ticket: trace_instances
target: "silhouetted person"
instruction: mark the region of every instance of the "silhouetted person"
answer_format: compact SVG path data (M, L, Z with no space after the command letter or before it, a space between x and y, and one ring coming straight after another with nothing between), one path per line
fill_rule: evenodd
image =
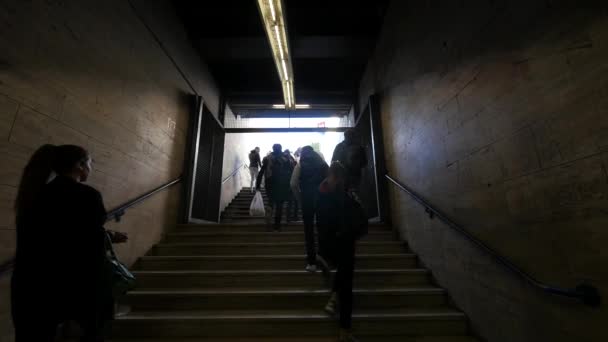
M273 152L264 158L261 169L258 176L256 188L259 190L261 186L262 178L265 177L266 191L271 203L272 211L274 211L274 217L275 221L273 227L275 231L281 231L281 221L284 202L288 199L290 191L289 187L290 175L292 171L292 165L288 158L284 155L281 144L275 144L273 147Z
M77 321L85 332L82 341L103 341L103 324L113 318L114 302L110 279L106 267L105 246L106 232L103 226L106 219L106 213L100 193L91 187L80 183L86 181L91 171L91 159L87 151L81 147L72 145L44 145L35 152L23 171L15 206L16 212L17 240L16 258L11 287L12 313L15 330L16 342L54 342L58 325L69 320ZM113 233L113 242L125 242L128 236L121 233Z
M262 165L262 164L260 156L260 148L255 146L255 150L250 151L248 158L249 156L249 168L251 179L251 185L250 183L251 192L254 192L254 186L258 176L259 170Z
M358 137L353 129L349 129L344 134L344 141L338 144L335 149L332 158L332 163L338 161L343 165L346 171L346 185L347 189L358 190L361 181L362 173L362 169L367 166L367 157L364 149L358 141Z
M322 257L337 267L331 296L325 308L326 312L332 315L336 313L336 306L339 310L340 328L340 341L356 341L351 332L352 322L353 282L356 241L367 233L367 215L364 210L354 191L347 189L347 170L338 162L334 162L329 169L327 179L319 186L319 203L317 212L320 240L320 253Z
M299 203L291 187L290 190L287 202L287 212L286 216L288 221L298 221ZM291 166L291 171L289 175L289 179L292 179L293 171L297 165L297 161L291 153L287 148L284 152L285 155L290 162Z
M319 184L327 177L328 165L319 154L315 152L311 146L306 146L301 149L300 160L295 169L291 181L292 192L294 193L302 205L303 218L304 222L307 262L306 270L310 272L316 272L317 268L317 260L315 230L315 218L316 204L319 192Z

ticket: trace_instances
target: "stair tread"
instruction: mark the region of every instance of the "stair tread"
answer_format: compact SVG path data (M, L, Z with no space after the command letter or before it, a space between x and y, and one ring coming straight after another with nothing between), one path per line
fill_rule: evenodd
M125 316L119 317L116 320L197 320L201 319L210 320L240 320L244 319L251 320L291 320L295 319L302 320L321 320L336 319L327 315L321 310L278 310L271 312L261 310L257 311L203 311L198 310L194 311L157 311L133 312ZM460 311L448 308L418 308L414 309L369 310L353 313L353 318L360 319L398 319L402 320L447 319L465 319L465 315Z
M190 256L186 255L182 256L178 255L164 256L158 256L154 255L144 256L140 259L145 260L211 260L234 259L238 260L241 259L281 259L279 260L288 259L300 259L305 258L305 254L273 255L261 255L258 254L254 255L200 255ZM399 254L357 254L355 258L370 258L374 259L389 258L403 258L401 259L415 258L417 254L409 253L401 253Z
M277 242L248 242L245 241L241 242L163 242L158 244L158 246L169 246L173 247L188 246L277 246ZM357 243L357 245L402 245L403 243L399 241L368 241L362 240ZM281 246L302 246L305 244L303 240L300 242L285 242L281 243ZM277 234L282 234L280 233L274 233Z
M231 224L219 223L202 224L188 223L183 224L177 224L176 227L225 227L240 226L241 224L237 224L229 223ZM389 226L383 223L370 222L368 227L378 227L389 228ZM292 226L299 226L304 227L303 223L289 223L285 225ZM266 224L255 223L256 226L266 227Z
M133 296L172 295L207 296L211 295L226 296L253 295L267 296L272 295L326 295L330 293L330 290L322 289L272 289L254 290L249 288L243 289L231 289L220 288L216 289L190 289L168 290L161 289L157 290L133 290L126 295ZM416 287L406 288L384 289L353 289L354 294L365 294L369 295L374 294L382 295L427 294L445 294L445 290L438 287L428 286L430 287Z
M304 231L289 231L277 233L278 232L259 232L237 231L230 232L226 231L195 232L177 232L173 231L166 234L166 235L185 236L240 236L238 235L247 236L273 236L277 235L298 236L304 236ZM392 232L388 231L370 231L368 235L388 235L392 236Z
M106 340L109 342L200 342L203 340L206 342L287 342L336 342L336 337L298 337L288 336L282 337L278 337L248 338L239 338L237 337L231 338L214 337L196 338L123 338ZM465 336L447 335L449 336L410 336L378 337L374 336L374 342L462 342L479 342L474 337ZM68 340L71 341L77 342L77 340Z
M194 275L198 274L205 275L293 275L308 274L315 275L303 270L140 270L134 270L133 274L147 274L152 275L156 274L177 275ZM422 268L396 269L390 269L359 269L355 270L355 274L372 274L376 273L381 274L381 273L398 274L425 274L430 272L426 269Z

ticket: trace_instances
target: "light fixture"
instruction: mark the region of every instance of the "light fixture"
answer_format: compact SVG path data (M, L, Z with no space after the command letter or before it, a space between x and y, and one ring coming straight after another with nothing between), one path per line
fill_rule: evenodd
M289 109L296 109L294 90L293 86L294 78L289 46L284 8L282 0L258 0L258 5L267 37L271 47L275 64L282 86L284 101L285 104L280 108ZM274 104L272 108L278 108Z
M310 104L295 104L295 108L298 109L309 109L311 108ZM274 109L285 109L285 104L273 104L272 107Z

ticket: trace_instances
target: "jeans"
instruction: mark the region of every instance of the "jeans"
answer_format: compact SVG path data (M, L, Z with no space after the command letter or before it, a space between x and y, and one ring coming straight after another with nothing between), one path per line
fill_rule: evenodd
M249 167L249 169L251 177L251 183L250 187L252 192L256 191L255 190L255 183L259 173L259 168L257 167Z
M304 223L304 228L306 248L307 260L308 265L316 265L316 242L315 229L314 224L317 192L308 190L309 191L304 190L301 195L302 201L302 211Z
M354 263L355 261L355 241L348 238L338 239L337 250L337 270L334 281L333 292L337 293L340 313L340 328L345 329L351 329L352 325L353 290Z
M284 203L286 201L280 200L278 201L273 201L272 204L272 210L274 213L274 228L276 229L280 229Z
M287 218L292 221L296 221L298 219L299 211L299 202L293 197L288 201L287 206Z

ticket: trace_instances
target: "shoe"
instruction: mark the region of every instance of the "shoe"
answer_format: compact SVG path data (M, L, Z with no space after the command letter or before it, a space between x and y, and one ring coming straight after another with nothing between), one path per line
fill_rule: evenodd
M359 342L359 340L355 338L350 330L345 330L341 329L340 332L339 342Z
M337 296L335 292L332 292L331 296L324 309L326 313L330 315L330 316L334 316L336 315L337 301Z
M127 305L117 304L115 304L115 311L114 313L115 317L122 317L128 315L131 311L131 307Z
M331 288L333 282L331 270L328 264L327 263L321 256L317 255L317 265L318 267L321 271L325 286L329 288Z
M312 264L308 264L305 269L308 272L313 273L317 272L317 266Z

